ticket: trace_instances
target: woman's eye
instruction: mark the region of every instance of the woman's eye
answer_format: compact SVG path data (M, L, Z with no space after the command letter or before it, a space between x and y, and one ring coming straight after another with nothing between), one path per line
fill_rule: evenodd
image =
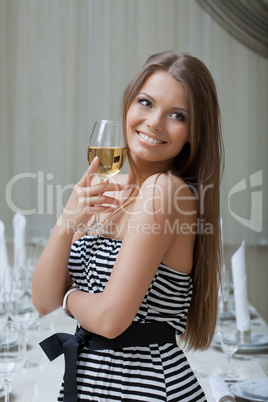
M147 107L151 107L152 105L152 103L148 100L144 98L140 98L138 99L138 103L139 103L144 106Z
M183 121L185 120L185 116L181 113L173 113L169 116L177 120L178 121Z

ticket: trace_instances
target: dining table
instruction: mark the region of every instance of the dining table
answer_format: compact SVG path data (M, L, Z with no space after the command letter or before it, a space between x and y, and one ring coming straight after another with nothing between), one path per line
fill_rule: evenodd
M75 320L66 316L60 307L59 309L48 315L43 317L40 316L34 324L27 331L27 359L35 365L29 368L24 368L15 376L11 382L10 397L10 402L52 402L56 401L62 380L64 369L64 356L61 355L51 363L42 350L39 344L44 339L57 332L64 332L72 334L75 332L76 324ZM226 370L227 358L217 343L213 342L207 350L201 351L185 351L186 356L200 383L205 393L208 402L216 402L210 386L210 377L214 374L221 375ZM267 379L268 373L268 344L261 348L245 350L239 348L231 360L232 368L238 376L227 380L230 386L238 381L260 379ZM251 334L259 334L268 335L268 326L264 319L252 307L251 318ZM235 329L236 323L234 317L231 316L221 320L221 324L227 329ZM4 402L3 391L0 395L0 402ZM245 400L236 396L237 401ZM182 347L179 340L178 338L178 344ZM250 401L249 398L244 401Z

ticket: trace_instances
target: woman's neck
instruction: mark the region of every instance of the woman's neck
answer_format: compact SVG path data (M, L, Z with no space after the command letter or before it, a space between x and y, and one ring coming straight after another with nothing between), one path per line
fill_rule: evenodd
M159 162L141 162L137 163L134 161L136 168L137 169L133 169L130 163L127 181L128 186L129 185L137 185L141 184L149 177L153 175L175 170L173 164L174 163L169 161ZM134 171L137 170L137 173Z

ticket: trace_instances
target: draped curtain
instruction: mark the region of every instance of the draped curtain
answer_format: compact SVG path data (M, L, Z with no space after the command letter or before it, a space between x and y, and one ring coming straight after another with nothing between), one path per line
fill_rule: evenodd
M260 55L267 58L268 56L268 1L266 0L196 0L213 19L232 35L242 43Z
M120 119L121 94L128 81L150 54L169 49L190 53L202 59L211 71L217 85L222 115L223 134L226 156L221 197L224 241L226 246L237 247L243 239L257 252L250 253L253 266L257 260L264 271L267 257L267 141L268 115L267 111L268 65L267 55L251 45L259 35L259 31L247 30L247 40L243 42L221 22L222 12L234 15L234 9L244 5L244 9L255 15L253 3L264 4L265 0L251 1L218 1L182 0L0 0L0 130L1 136L0 159L0 218L5 222L7 236L12 239L12 219L15 210L28 211L27 220L28 236L47 236L69 193L72 185L77 182L87 167L86 152L89 134L96 118ZM215 17L214 5L226 6L221 8L220 19ZM256 216L262 222L254 228L248 227ZM239 23L239 31L243 30Z

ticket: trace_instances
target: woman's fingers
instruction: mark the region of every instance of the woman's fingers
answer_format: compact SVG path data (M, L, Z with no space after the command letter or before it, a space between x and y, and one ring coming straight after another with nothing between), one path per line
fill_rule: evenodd
M98 183L100 184L93 185L89 187L81 188L80 186L80 191L86 196L94 196L108 192L114 192L121 191L125 188L123 185L116 183Z
M91 188L91 183L94 176L97 170L99 163L99 158L96 156L91 163L80 180L76 185L76 187L88 188L93 189L93 185ZM110 184L108 180L105 183L101 182L95 185L94 186L94 193L96 194L100 194L109 191L121 191L125 188L121 184L115 183L111 183ZM91 195L94 195L92 191Z
M109 213L114 211L115 207L113 204L113 206L103 205L97 205L89 206L89 205L86 207L88 215L91 216L96 214Z
M121 205L121 203L118 199L104 195L100 194L94 197L84 197L84 204L90 206L90 207L93 206L98 205L96 206L102 205L106 205L108 204L116 206Z
M99 158L96 156L91 163L80 180L77 184L77 185L85 187L90 186L91 183L95 173L97 170L99 163Z
M116 191L122 191L125 187L117 183L100 183L92 185L92 180L99 164L99 158L96 156L80 180L75 186L71 195L63 211L61 218L61 224L70 227L70 221L73 229L74 228L86 223L91 217L93 215L97 213L107 213L112 211L121 203L117 198L107 195L107 192L114 192L116 197Z

